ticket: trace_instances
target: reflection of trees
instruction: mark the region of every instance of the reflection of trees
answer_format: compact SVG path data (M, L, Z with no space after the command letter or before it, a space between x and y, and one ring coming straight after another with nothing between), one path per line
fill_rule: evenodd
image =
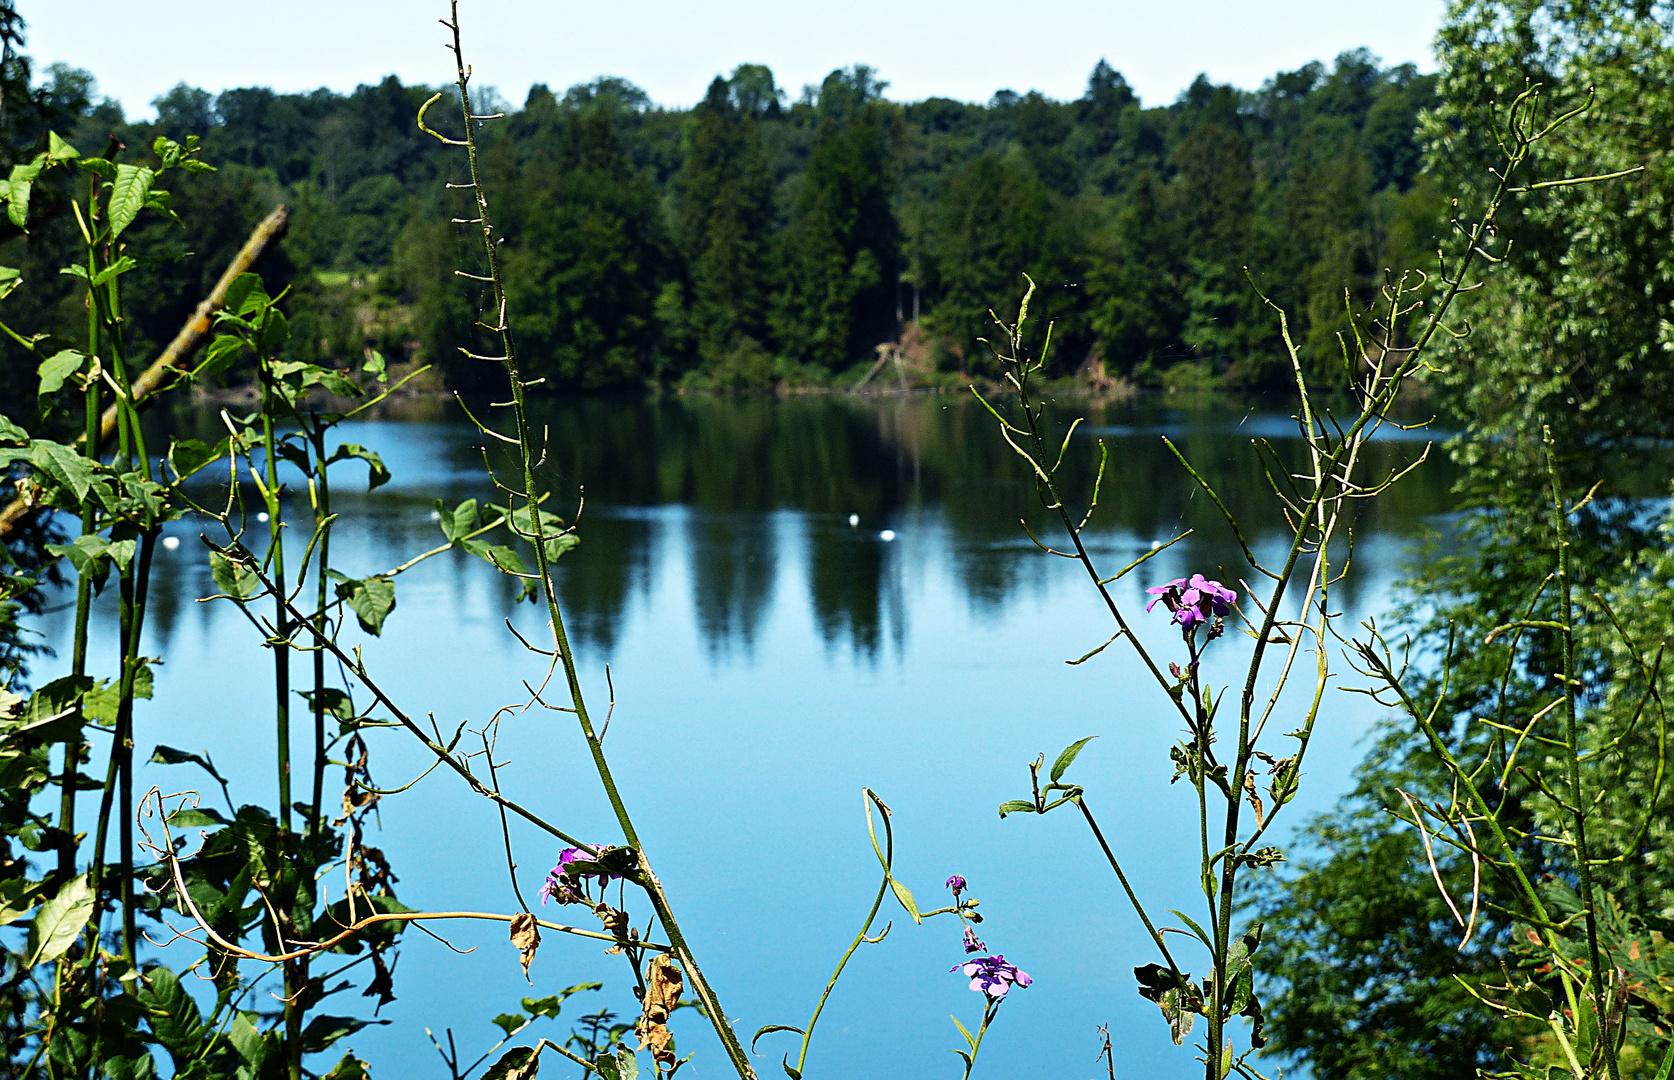
M1038 501L1022 464L1000 438L991 417L967 394L876 399L837 397L572 397L538 401L534 420L547 432L546 478L560 492L552 508L568 518L583 486L589 498L581 545L559 563L560 586L578 644L612 649L629 595L648 581L654 524L610 507L690 506L688 534L697 622L713 649L737 640L748 648L770 605L777 569L774 511L806 513L808 588L821 633L829 643L847 637L859 652L873 653L883 637L905 632L897 548L876 541L877 530L913 519L945 528L946 550L937 553L974 607L996 610L1021 590L1035 589L1048 569L1016 524L1021 517L1049 544L1062 532ZM1073 440L1060 479L1078 505L1091 492L1101 438L1111 453L1099 511L1086 539L1110 573L1157 542L1190 528L1195 534L1134 579L1143 587L1170 568L1191 567L1234 581L1248 572L1224 519L1161 442L1168 433L1239 518L1251 543L1266 551L1289 532L1250 440L1253 433L1268 435L1286 468L1300 469L1301 444L1287 435L1284 413L1233 401L1151 397L1100 405L1077 401L1054 407L1049 419L1057 428L1085 412L1088 433ZM440 540L428 517L430 483L402 477L400 439L410 439L444 467L447 502L491 494L481 476L483 439L451 407L443 420L434 403L406 404L403 417L426 423L365 432L362 441L389 450L397 481L368 497L346 471L333 504L357 525L338 534L333 558L349 573L372 573ZM1378 500L1363 503L1353 525L1358 536L1414 534L1422 520L1447 506L1452 465L1439 455ZM510 606L517 584L466 563L456 601ZM1388 439L1367 446L1364 475L1370 480L1400 467L1421 451L1422 443ZM152 423L208 440L219 430L214 408L157 413ZM158 633L167 636L194 583L160 579L154 588ZM471 407L486 419L500 413L485 401ZM1337 594L1354 603L1356 575ZM861 515L861 529L846 526L849 514ZM172 562L192 559L184 546Z
M761 514L699 514L692 515L688 529L694 599L699 627L713 655L737 641L747 653L753 645L755 631L768 606L775 578L776 552L772 517Z

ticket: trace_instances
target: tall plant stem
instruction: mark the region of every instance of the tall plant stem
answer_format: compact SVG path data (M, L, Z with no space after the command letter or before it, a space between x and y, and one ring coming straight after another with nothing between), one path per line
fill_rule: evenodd
M755 1074L747 1054L681 932L665 892L646 855L606 759L587 710L574 657L557 600L536 487L535 451L527 409L527 388L518 366L494 232L480 168L475 131L479 119L472 114L468 85L470 74L464 62L458 15L458 0L450 0L450 20L445 23L452 35L452 49L456 58L456 81L470 171L470 189L476 198L477 218L494 299L494 325L479 324L500 340L502 355L493 359L504 366L510 383L522 469L523 496L528 510L528 537L534 548L538 576L550 619L555 649L561 662L575 712L599 778L627 843L636 850L641 865L637 883L645 890L674 953L689 976L694 991L740 1078L754 1080Z
M122 670L114 752L120 755L119 792L122 815L119 828L120 874L119 888L122 911L122 937L124 958L134 964L137 933L133 892L134 816L133 782L134 730L133 706L135 685L140 664L139 651L147 602L150 571L157 533L155 529L147 529L142 535L131 584L124 582L125 593L131 589L131 601L126 594L123 602L130 607L129 628Z
M1619 1080L1619 1067L1614 1038L1607 1029L1605 973L1598 939L1596 898L1586 827L1586 800L1581 785L1579 736L1575 701L1574 654L1574 615L1570 569L1570 542L1567 522L1568 514L1557 471L1550 428L1543 431L1556 523L1560 612L1564 629L1561 634L1563 664L1566 759L1579 883L1584 912L1593 996L1599 1035L1610 1080Z
M57 874L64 881L75 875L77 849L75 830L77 781L83 744L79 728L83 720L81 705L77 702L76 729L65 741L58 829L61 833ZM78 574L72 653L72 675L79 677L86 674L88 633L92 596L91 566ZM90 377L84 390L85 426L84 455L91 460L97 461L100 429L100 394L98 381ZM98 316L96 307L90 294L88 300L89 355L97 355L99 336ZM92 534L97 524L95 504L90 499L84 501L81 516L82 535Z
M315 509L316 527L320 532L316 571L316 613L314 627L317 636L323 637L328 629L330 517L330 497L323 428L316 426L309 433L316 466ZM316 648L313 654L313 695L314 746L310 811L307 827L310 836L320 832L326 755L325 692L326 687L325 650Z

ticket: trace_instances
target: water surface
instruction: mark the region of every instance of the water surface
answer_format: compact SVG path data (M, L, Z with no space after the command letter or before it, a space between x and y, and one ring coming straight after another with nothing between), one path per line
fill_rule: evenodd
M997 818L999 801L1027 795L1029 759L1097 734L1074 768L1128 872L1154 911L1197 910L1195 799L1168 779L1179 723L1130 650L1117 645L1081 667L1064 664L1110 637L1109 617L1078 565L1040 554L1018 523L1057 539L1020 463L968 397L877 399L572 399L539 403L552 472L567 501L585 488L581 547L560 561L561 595L595 712L605 711L607 663L616 697L606 747L639 830L693 945L740 1031L803 1022L878 886L860 795L869 785L894 808L898 874L928 907L944 900L943 879L960 872L982 902L984 938L1036 979L1006 1004L983 1049L980 1076L1093 1076L1098 1024L1111 1026L1120 1077L1191 1077L1200 1069L1134 989L1132 968L1154 957L1078 816ZM1249 441L1261 436L1298 461L1301 446L1285 413L1244 403L1147 399L1095 407L1065 466L1066 488L1084 497L1105 442L1109 471L1087 542L1108 573L1189 528L1196 532L1112 587L1134 618L1148 586L1195 570L1236 582L1243 559L1218 514L1162 444L1173 438L1240 516L1253 547L1270 556L1284 545L1283 526ZM271 660L235 608L196 601L212 591L195 522L177 522L178 548L159 551L144 653L167 658L136 722L140 759L159 743L212 754L240 801L273 802ZM346 1040L382 1076L447 1076L424 1029L480 1052L499 1036L488 1020L526 996L598 979L606 990L574 999L548 1036L595 1008L637 1013L621 963L591 943L549 934L526 985L500 924L470 923L404 938L387 1022ZM538 641L545 617L479 560L448 552L400 576L397 606L380 639L346 631L406 710L451 730L524 698L544 667L505 630L506 617ZM957 1077L955 1014L974 1026L982 1003L948 967L961 960L956 922L913 924L896 908L889 938L859 952L828 1005L808 1068L810 1077ZM334 564L353 577L384 570L442 541L431 500L492 499L477 433L453 405L405 405L390 417L345 426L340 438L379 449L395 480L368 494L354 464L336 470ZM390 856L405 904L430 909L514 910L496 812L449 775L434 773L382 804L375 843ZM619 839L572 718L536 709L506 721L500 744L505 789L575 835ZM1446 510L1450 473L1438 455L1356 519L1354 565L1336 600L1349 621L1386 610L1409 544ZM1330 695L1290 826L1341 794L1374 714L1362 696ZM388 786L412 782L428 765L424 751L398 730L371 733L373 774ZM683 1011L674 1026L692 1078L726 1076L727 1064L702 1018ZM556 854L556 844L513 822L520 885L531 896ZM1398 468L1424 448L1409 436L1373 444L1368 476ZM1138 619L1146 644L1165 660L1184 651L1161 615ZM1221 683L1236 677L1244 646L1229 637L1207 661ZM145 766L139 782L175 790L201 782L190 770ZM214 412L182 410L165 421L177 431L213 435ZM114 617L102 611L93 655L114 657ZM49 617L48 637L67 656L69 613ZM796 1040L764 1038L764 1077ZM584 910L545 914L581 923Z

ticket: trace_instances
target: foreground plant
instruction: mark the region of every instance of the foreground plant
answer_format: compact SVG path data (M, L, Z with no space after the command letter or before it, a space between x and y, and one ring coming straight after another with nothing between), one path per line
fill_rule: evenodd
M1085 509L1074 515L1057 478L1080 420L1059 436L1050 432L1034 384L1050 349L1050 327L1037 353L1028 348L1027 324L1032 281L1013 324L997 320L1003 336L997 351L1011 397L1004 411L977 393L999 425L1001 435L1028 466L1042 503L1062 523L1069 550L1036 545L1082 566L1116 625L1111 639L1073 663L1083 663L1125 637L1184 725L1185 737L1170 751L1179 778L1196 794L1202 920L1171 910L1186 929L1159 928L1129 880L1091 810L1084 789L1064 779L1087 738L1064 749L1041 785L1042 757L1031 766L1032 797L1001 804L1001 817L1076 805L1157 950L1158 961L1135 968L1140 994L1158 1004L1176 1043L1183 1043L1200 1017L1208 1028L1197 1046L1207 1079L1260 1076L1250 1058L1266 1043L1252 960L1262 941L1261 925L1237 925L1248 874L1280 863L1284 854L1265 840L1283 807L1293 800L1332 672L1331 653L1339 635L1330 592L1348 571L1348 554L1335 555L1353 501L1377 497L1424 459L1384 476L1364 478L1363 451L1389 419L1403 385L1427 367L1427 351L1439 333L1462 334L1447 322L1456 297L1476 287L1471 278L1479 262L1494 263L1495 218L1507 198L1548 187L1595 182L1608 176L1515 184L1535 145L1583 110L1543 119L1538 87L1529 87L1495 121L1504 157L1497 171L1498 185L1476 222L1453 222L1459 241L1453 256L1443 255L1435 289L1424 273L1408 272L1388 282L1368 331L1349 311L1352 334L1341 336L1341 380L1327 389L1348 398L1347 416L1339 417L1319 400L1284 311L1273 304L1297 394L1296 427L1306 455L1298 469L1264 438L1253 441L1289 538L1279 560L1259 559L1221 497L1171 440L1164 440L1191 478L1222 513L1261 590L1246 582L1247 607L1232 588L1199 572L1149 590L1179 630L1178 659L1160 658L1141 641L1109 586L1187 536L1182 534L1107 575L1083 542L1109 462L1103 442L1097 478ZM1231 704L1208 675L1209 647L1231 627L1251 641ZM1313 674L1292 731L1268 733L1274 715L1296 709L1283 694L1301 662ZM1195 979L1169 948L1164 933L1182 933L1202 947L1208 972ZM1231 1029L1235 1018L1249 1021L1248 1049L1236 1048Z

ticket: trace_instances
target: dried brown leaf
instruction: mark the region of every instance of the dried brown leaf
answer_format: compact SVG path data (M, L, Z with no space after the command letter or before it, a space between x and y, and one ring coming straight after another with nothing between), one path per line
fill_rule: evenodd
M683 977L678 964L666 955L658 955L650 965L643 1002L643 1012L636 1025L640 1049L650 1049L657 1064L663 1068L673 1068L678 1060L671 1046L672 1034L666 1026L667 1021L678 1004L683 987Z
M534 916L526 911L513 917L510 926L510 941L518 949L526 980L532 982L529 978L529 969L541 942L540 932Z

